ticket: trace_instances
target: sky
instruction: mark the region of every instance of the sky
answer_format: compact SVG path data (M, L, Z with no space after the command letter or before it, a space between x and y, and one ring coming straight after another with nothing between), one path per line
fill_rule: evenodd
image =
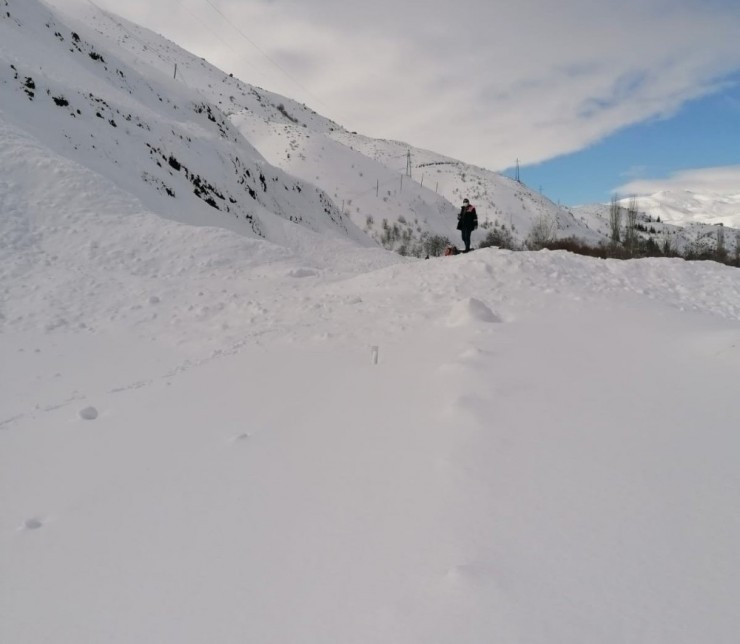
M740 120L740 83L733 87L686 103L675 114L665 118L653 118L623 129L584 149L531 166L519 168L522 181L555 199L573 205L595 201L609 200L612 194L624 197L636 194L650 194L667 190L686 190L723 195L740 195L740 137L738 124ZM514 166L504 173L513 177L516 171ZM594 186L603 187L601 194L594 190Z
M382 0L373 3L330 0L129 0L97 0L96 4L162 34L241 79L302 102L349 129L374 137L399 140L511 175L518 159L522 179L554 200L571 205L608 200L614 191L632 191L638 186L684 188L683 179L696 172L726 176L730 167L734 183L740 183L740 129L736 125L740 112L740 4L733 0L566 0L553 9L547 0L428 2L421 5ZM50 0L56 6L71 7L82 0Z

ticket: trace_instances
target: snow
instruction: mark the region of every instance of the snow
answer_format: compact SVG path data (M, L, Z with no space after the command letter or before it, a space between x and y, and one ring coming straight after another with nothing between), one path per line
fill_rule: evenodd
M169 211L144 182L119 180L97 153L58 143L56 105L46 102L32 125L18 108L20 95L0 108L0 606L0 641L26 644L97 642L335 642L584 644L734 642L740 629L735 600L740 593L737 384L740 373L740 272L724 265L675 259L599 260L560 252L512 252L490 248L450 257L412 260L377 248L355 228L321 219L322 197L305 178L301 194L265 199L255 211L265 235L225 219L194 197L172 202L188 212ZM116 154L102 135L100 145L129 170L143 162L133 145ZM26 0L5 5L29 22L42 7ZM266 171L289 187L299 180L255 157ZM163 136L173 124L163 117L151 136ZM149 34L150 55L168 44ZM149 84L164 93L152 67ZM219 180L237 190L225 170ZM315 115L316 130L330 127Z
M720 194L712 192L699 192L688 190L665 190L649 195L642 195L636 198L639 208L655 217L659 217L664 221L679 225L686 225L691 223L710 224L714 225L719 224L730 227L737 228L740 224L740 194Z
M716 252L720 238L726 251L733 257L740 247L740 230L731 228L715 218L707 208L695 210L691 217L677 218L668 217L664 208L655 208L651 199L638 197L634 200L638 210L637 222L643 231L637 235L644 240L651 239L661 250L665 244L682 254L692 250L712 253ZM572 213L582 224L606 237L610 234L610 204L592 204L573 208ZM626 228L627 210L632 199L619 201L622 207L620 233L623 239ZM722 199L717 198L713 205L718 209L722 209ZM725 222L732 223L732 218L726 218Z

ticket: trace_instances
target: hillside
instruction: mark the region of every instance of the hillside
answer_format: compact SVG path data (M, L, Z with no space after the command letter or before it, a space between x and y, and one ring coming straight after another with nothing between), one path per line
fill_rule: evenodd
M406 254L425 255L423 240L436 235L456 240L455 221L462 197L469 196L478 208L482 228L473 236L481 239L489 226L505 226L516 240L522 242L541 216L554 223L558 236L576 235L596 242L600 236L582 226L570 213L518 183L501 175L397 142L370 139L348 131L301 104L247 84L214 67L159 36L90 5L76 18L60 17L39 3L8 0L8 16L2 21L4 62L0 87L9 96L4 118L33 135L55 152L95 170L140 199L147 208L179 221L224 226L285 244L291 236L283 221L295 222L316 232L343 236L360 243L377 243Z
M638 208L637 225L637 236L643 240L650 240L659 248L669 248L682 255L691 254L698 255L717 252L718 245L722 245L729 256L735 256L740 248L740 230L726 226L721 223L707 223L711 218L697 212L694 217L695 221L682 220L681 223L671 223L671 219L665 219L658 213L666 211L662 208L656 209L651 208L643 209L645 201L637 197L636 202ZM571 209L574 215L583 225L599 233L605 238L610 237L610 204L592 204ZM627 220L626 213L631 200L621 200L620 237L624 239Z
M425 256L432 237L456 240L455 219L462 198L468 196L477 206L482 227L474 235L474 245L495 227L506 231L515 243L522 244L538 221L548 221L556 237L575 237L593 245L605 241L604 209L595 204L574 210L560 207L526 186L499 174L399 142L372 139L344 128L294 100L249 85L157 35L91 5L81 7L75 17L61 16L37 1L3 0L0 88L4 97L3 119L35 137L52 151L101 174L153 211L179 221L220 226L288 246L296 239L291 224L365 245L376 244L410 255ZM675 247L710 246L716 234L706 223L733 224L737 203L730 197L666 193L640 199L640 208L655 221L659 216L663 225L656 238L675 238ZM736 239L730 230L724 235L731 246Z
M666 190L649 195L645 195L637 197L639 208L654 218L659 218L663 221L677 225L686 225L694 223L715 225L719 224L736 229L740 228L740 194L733 195L691 191L672 191Z
M224 114L193 87L164 75L164 57L157 65L131 54L121 43L134 41L117 22L97 10L91 27L70 20L71 26L36 0L7 0L0 28L0 91L3 95L2 120L26 132L55 153L91 169L141 201L143 206L164 216L187 223L218 225L249 235L289 245L294 223L313 231L367 244L366 236L341 215L331 199L314 185L302 182L267 163L248 141L234 128Z
M230 641L470 642L503 640L525 644L617 644L649 634L655 644L732 641L740 626L735 605L740 576L735 391L740 371L737 336L740 302L740 273L722 265L675 260L601 261L560 252L513 252L485 249L460 257L415 261L297 228L304 241L293 250L219 228L181 224L145 211L126 193L80 165L52 155L24 134L1 129L2 164L19 159L3 177L0 228L0 381L0 593L4 610L0 640L30 644L100 641Z

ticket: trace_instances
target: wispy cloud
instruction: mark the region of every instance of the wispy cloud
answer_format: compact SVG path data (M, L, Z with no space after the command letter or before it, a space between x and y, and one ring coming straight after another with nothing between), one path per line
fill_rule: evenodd
M97 4L159 32L249 82L299 100L348 127L373 136L399 139L495 169L510 166L516 157L527 165L579 150L628 125L674 113L685 102L718 90L724 77L740 68L740 3L685 0L565 0L554 7L549 0L459 0L455 2L399 3L394 0L377 0L372 3L337 0L175 0L143 1L96 0ZM52 0L62 7L76 0ZM234 27L250 36L255 48ZM230 20L228 25L212 5Z
M706 194L730 195L735 194L740 195L740 165L686 170L672 174L670 177L663 179L638 179L625 184L616 189L616 193L623 194L648 195L664 191L691 191Z

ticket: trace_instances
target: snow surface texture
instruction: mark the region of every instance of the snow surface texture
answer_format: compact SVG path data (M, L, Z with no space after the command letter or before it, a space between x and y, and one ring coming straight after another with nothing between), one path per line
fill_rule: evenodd
M187 213L163 213L144 182L123 186L98 158L52 146L55 104L47 104L48 132L3 103L0 125L0 607L0 641L29 644L97 642L331 642L584 644L737 642L740 587L737 386L740 375L740 271L713 263L676 260L602 261L559 252L515 253L490 249L430 260L410 260L372 247L351 231L318 218L314 197L305 204L310 227L263 206L253 211L272 241L259 236L243 217L232 227L198 197L180 202ZM41 5L0 0L0 6L30 21Z

